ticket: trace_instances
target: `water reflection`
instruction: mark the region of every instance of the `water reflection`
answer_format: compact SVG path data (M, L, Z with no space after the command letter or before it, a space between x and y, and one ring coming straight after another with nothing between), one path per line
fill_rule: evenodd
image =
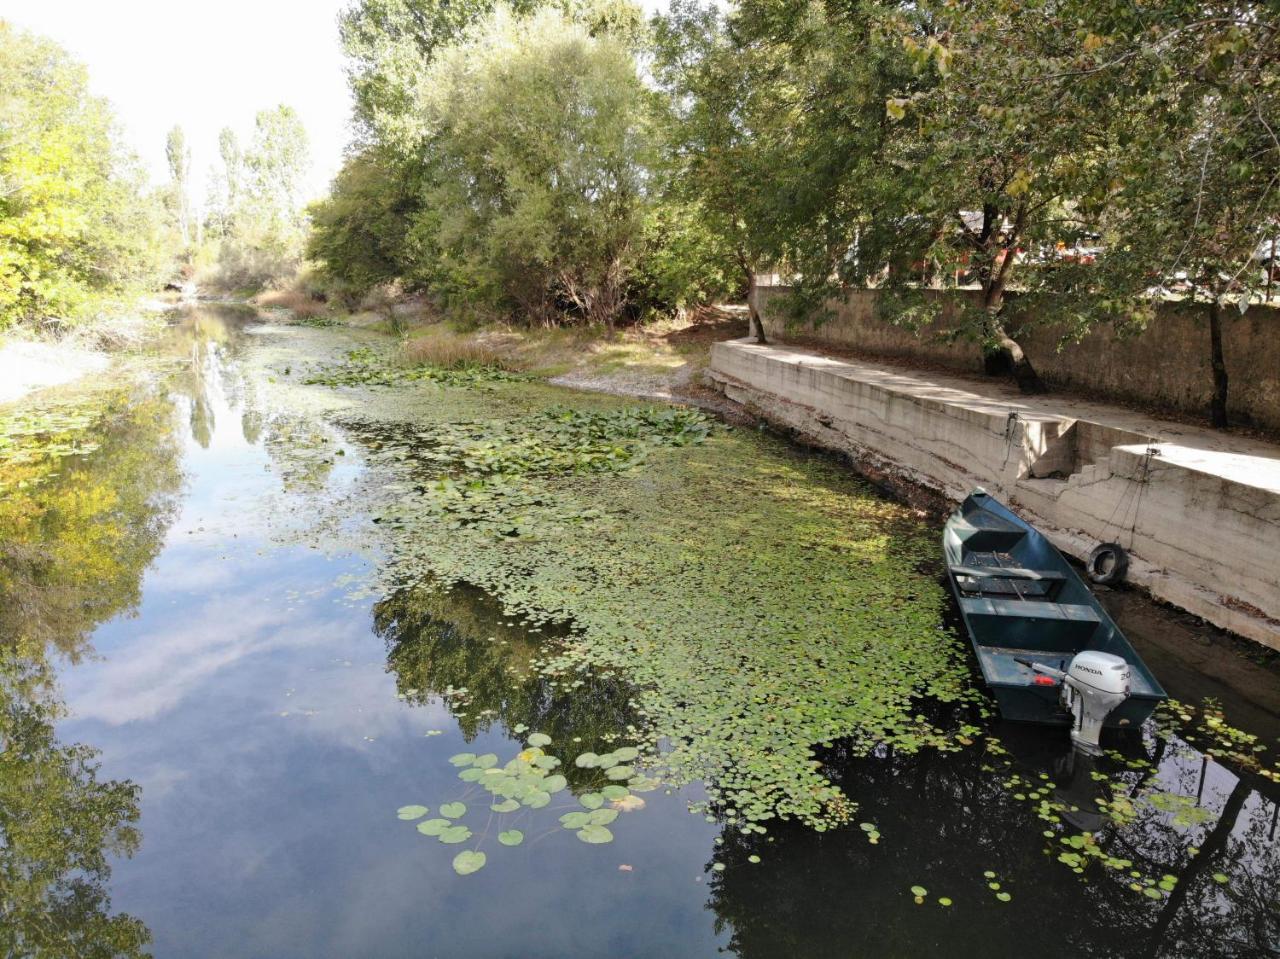
M405 590L374 605L374 631L386 641L388 669L395 673L398 692L409 701L422 704L444 700L467 741L494 728L533 730L549 735L559 749L572 750L572 754L609 751L613 742L636 728L637 717L630 699L632 687L618 678L590 673L569 679L543 675L534 667L544 634L535 634L503 616L497 603L479 590L459 585L446 592L428 588ZM573 786L592 777L595 772L567 765L560 770Z
M138 846L139 790L131 781L101 776L95 748L59 740L54 726L64 712L55 671L56 660L79 662L91 653L90 635L102 622L134 611L141 600L142 575L161 549L181 484L178 448L172 429L173 406L161 392L147 387L123 387L31 413L36 427L10 446L0 470L0 754L0 952L7 956L141 956L150 937L144 923L125 913L112 914L107 888L113 858L132 855Z
M1276 796L1263 780L1206 765L1206 783L1199 780L1200 756L1180 741L1149 740L1140 745L1154 771L1126 771L1125 761L1102 760L1099 767L1049 747L1038 729L1008 724L998 729L1011 751L1008 761L976 761L972 753L900 755L887 752L865 760L845 757L838 748L823 759L885 838L872 846L856 828L822 835L791 827L777 831L771 841L726 830L715 860L727 867L713 879L711 905L735 955L748 959L827 954L839 943L857 943L856 956L948 954L1023 957L1032 949L1048 955L1163 957L1272 956L1280 942L1280 849L1275 840ZM1109 855L1131 860L1129 868L1108 870L1095 865L1079 876L1056 859L1068 846L1035 815L1034 801L1014 791L1044 777L1055 785L1055 798L1077 808L1077 823L1092 827ZM1181 789L1202 816L1189 817L1161 813L1143 799ZM1131 872L1177 879L1172 894L1155 901L1133 891ZM1096 813L1097 801L1134 803L1134 816L1119 824ZM929 890L924 904L916 905L909 890L917 885ZM1013 896L1007 903L997 899L991 881Z

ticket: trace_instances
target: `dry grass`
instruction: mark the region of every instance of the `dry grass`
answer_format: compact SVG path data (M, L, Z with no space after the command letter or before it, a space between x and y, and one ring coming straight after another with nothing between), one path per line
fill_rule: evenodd
M424 364L449 369L484 367L494 367L513 371L523 368L511 351L505 349L501 339L485 332L459 333L442 324L434 324L418 330L405 342L402 351L403 358L410 364Z
M254 298L252 302L261 307L287 309L300 319L312 318L325 314L328 305L293 287L284 289L265 291Z

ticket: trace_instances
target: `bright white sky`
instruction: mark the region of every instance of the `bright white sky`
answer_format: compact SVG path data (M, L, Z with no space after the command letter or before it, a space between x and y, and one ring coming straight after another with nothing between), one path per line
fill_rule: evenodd
M192 150L193 198L203 205L206 172L217 159L217 135L222 127L231 126L246 143L257 111L283 102L297 109L309 133L312 156L310 193L321 195L338 167L347 138L349 101L335 19L347 0L220 0L216 3L195 3L190 0L0 0L0 18L54 40L87 66L92 90L111 101L130 145L143 160L157 185L168 179L164 150L166 133L176 123L183 127Z

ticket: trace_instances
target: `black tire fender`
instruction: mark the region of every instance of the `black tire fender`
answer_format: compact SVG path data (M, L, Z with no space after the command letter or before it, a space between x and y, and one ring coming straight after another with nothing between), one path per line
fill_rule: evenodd
M1118 543L1111 542L1098 545L1090 554L1086 566L1089 579L1094 583L1102 585L1113 585L1124 581L1128 566L1128 554Z

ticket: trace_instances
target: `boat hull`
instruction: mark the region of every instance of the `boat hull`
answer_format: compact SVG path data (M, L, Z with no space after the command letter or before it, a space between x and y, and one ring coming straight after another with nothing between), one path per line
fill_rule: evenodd
M951 517L944 532L944 556L948 565L948 579L983 677L1005 720L1070 726L1073 716L1060 703L1060 686L1048 684L1025 664L1030 661L1064 671L1076 653L1090 649L1121 656L1131 667L1131 695L1107 717L1105 725L1112 728L1138 728L1167 696L1126 638L1077 573L1044 536L982 491L975 491Z

